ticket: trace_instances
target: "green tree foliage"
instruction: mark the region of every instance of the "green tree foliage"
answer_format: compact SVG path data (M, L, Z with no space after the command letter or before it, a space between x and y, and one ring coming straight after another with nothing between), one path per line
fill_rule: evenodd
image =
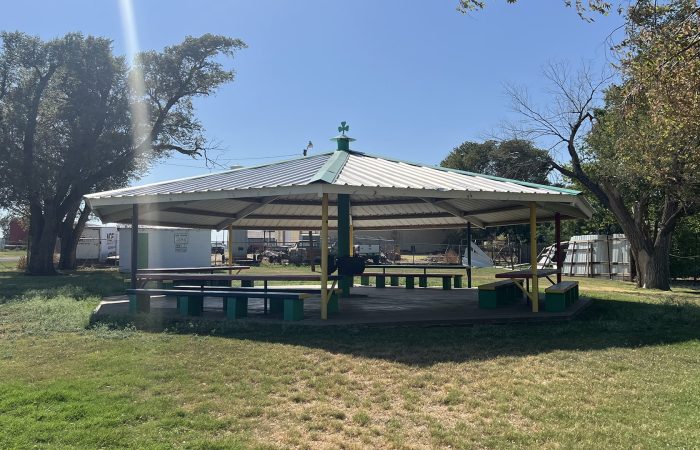
M542 184L549 184L548 176L552 169L548 152L537 148L531 142L524 140L507 140L499 142L491 140L481 143L467 141L453 149L441 163L441 166L467 171Z
M596 95L605 82L593 82L589 76L568 77L566 72L550 72L549 77L558 93L551 103L556 108L538 111L522 96L514 95L516 107L531 124L530 131L535 134L553 137L563 144L571 161L565 165L552 160L553 166L562 174L580 183L606 208L612 212L629 240L635 260L639 286L670 290L669 256L673 233L680 219L698 211L700 194L697 174L700 166L700 9L693 0L675 0L661 5L648 1L639 1L628 10L626 37L617 48L619 55L620 82L606 90L603 108L595 109Z
M562 0L565 6L575 8L580 17L587 21L594 21L590 13L608 14L614 7L613 3L603 0ZM486 0L459 0L458 9L460 12L465 13L483 9L486 5ZM517 3L517 0L506 0L507 3L512 4ZM621 7L619 4L616 9L621 12Z
M159 52L145 52L137 57L133 69L128 67L123 57L113 55L111 40L74 33L47 42L20 32L4 33L0 34L0 197L0 206L24 211L30 222L30 240L28 272L32 274L54 274L53 251L59 234L61 238L61 267L70 269L74 262L75 246L90 212L81 199L89 192L121 187L148 168L151 163L174 152L197 156L206 152L203 128L194 115L192 98L209 96L222 84L233 80L234 72L224 68L219 61L220 55L229 56L246 45L240 40L208 34L200 37L189 37L182 43ZM140 93L129 80L143 75L145 91ZM139 107L148 113L142 117L134 116Z

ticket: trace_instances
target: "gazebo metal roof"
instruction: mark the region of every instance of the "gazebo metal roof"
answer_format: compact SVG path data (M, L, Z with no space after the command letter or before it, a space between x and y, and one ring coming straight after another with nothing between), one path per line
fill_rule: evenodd
M556 212L563 218L590 218L593 210L580 192L572 190L397 160L350 150L332 152L210 174L86 195L86 200L103 221L126 223L131 221L133 204L140 204L140 224L224 229L229 226L241 229L318 229L320 225L322 193L330 196L330 229L337 228L337 210L335 200L338 194L348 194L350 198L352 222L355 230L438 228L463 228L469 223L482 227L529 222L529 203L536 202L538 220L553 220Z

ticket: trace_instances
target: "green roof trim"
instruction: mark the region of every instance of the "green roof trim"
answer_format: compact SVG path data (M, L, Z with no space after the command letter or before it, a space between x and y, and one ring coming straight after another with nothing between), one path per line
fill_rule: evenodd
M340 172L345 165L349 157L350 152L342 150L336 151L329 157L325 163L309 181L309 183L333 183L337 178Z
M557 192L575 195L581 194L581 191L534 183L513 179L471 172L435 165L428 165L405 160L354 151L354 153L361 154L365 156L401 163L407 164L415 166L431 168L447 172L452 172L472 176L482 177L496 181L509 182L529 187L556 191Z

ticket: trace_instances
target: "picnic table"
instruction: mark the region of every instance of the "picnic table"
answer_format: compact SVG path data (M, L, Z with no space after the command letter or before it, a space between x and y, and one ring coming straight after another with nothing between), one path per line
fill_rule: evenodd
M246 270L250 268L249 266L241 265L222 265L220 266L212 266L190 267L166 268L153 268L139 269L136 274L149 273L208 273L213 274L217 271L226 270L236 271L237 274L242 270Z
M364 266L367 268L381 268L384 274L386 273L386 269L422 269L425 276L428 270L434 269L438 270L453 269L467 270L469 267L459 264L368 264Z
M268 283L271 281L316 281L321 282L321 274L252 274L248 275L232 274L209 274L195 273L191 274L181 273L165 273L137 272L137 279L140 283L138 287L143 288L148 281L170 281L174 282L181 281L193 285L198 286L203 289L205 285L226 283L230 286L230 281L241 281L242 286L252 288L255 281L263 281L264 285L261 291L264 295L268 290ZM329 275L328 280L333 282L332 286L329 290L333 292L336 282L342 277L335 275ZM264 301L264 309L267 313L267 299L265 296Z
M526 289L529 290L529 280L533 278L533 273L531 269L526 269L524 270L520 270L504 272L496 274L495 277L497 278L520 279L525 280L526 284ZM555 275L560 271L557 269L537 269L537 278L546 278L552 285L556 284L550 277L551 275Z

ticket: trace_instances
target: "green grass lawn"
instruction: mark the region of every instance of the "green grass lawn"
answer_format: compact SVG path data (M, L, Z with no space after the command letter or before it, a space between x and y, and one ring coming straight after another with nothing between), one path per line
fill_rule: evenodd
M583 294L596 299L580 320L560 324L415 328L319 328L240 325L223 330L207 323L184 324L176 330L142 331L130 326L90 325L90 315L101 296L122 292L124 278L113 271L95 271L50 278L26 277L13 272L0 272L0 448L127 448L286 448L290 447L501 448L526 447L563 448L700 448L700 290L678 287L670 293L640 291L629 283L581 279ZM493 281L493 270L476 271L476 282ZM274 269L262 267L251 271L282 270L302 272L303 268Z

